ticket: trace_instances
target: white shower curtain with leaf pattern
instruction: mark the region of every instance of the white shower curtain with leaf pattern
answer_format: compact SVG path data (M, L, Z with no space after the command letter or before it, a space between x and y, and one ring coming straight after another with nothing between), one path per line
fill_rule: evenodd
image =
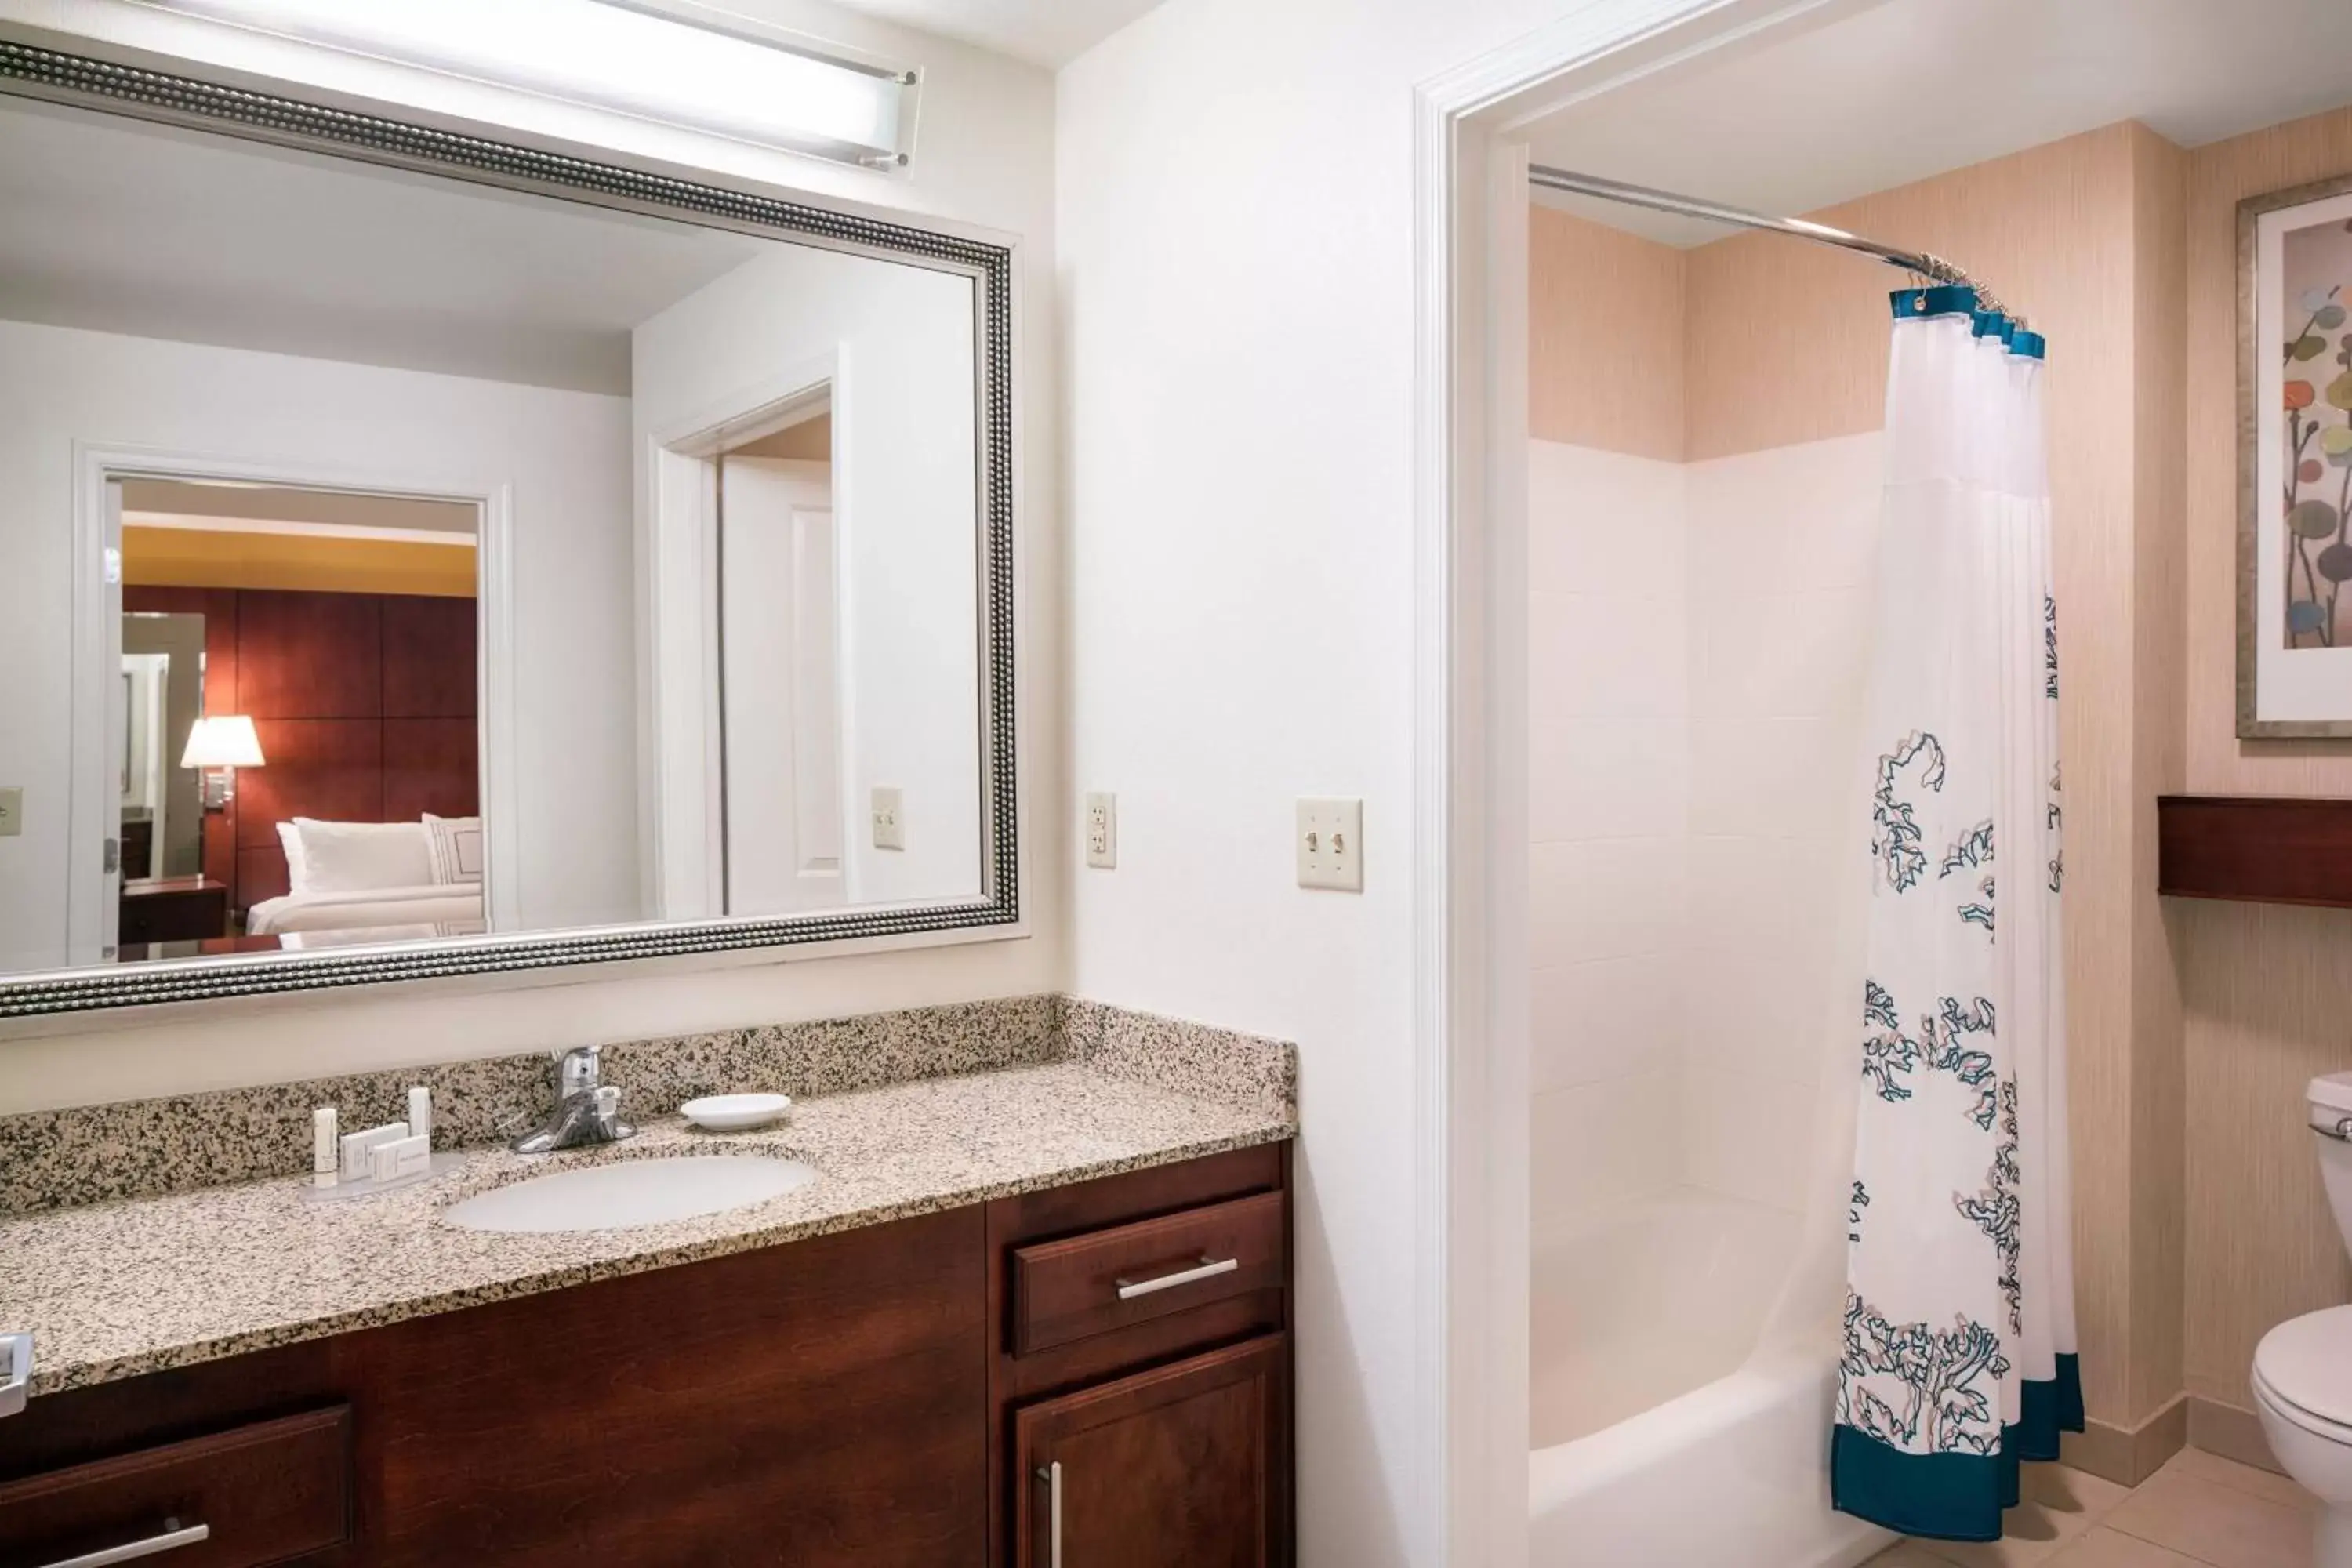
M2058 1431L2082 1428L2074 1326L2060 927L2062 882L2057 639L2042 391L2042 340L1977 305L1974 290L1942 286L1896 293L1885 438L1885 468L1876 612L1863 731L1873 782L1864 986L1859 1014L1859 1094L1844 1343L1832 1447L1836 1506L1907 1533L1971 1541L1998 1538L2002 1507L2015 1503L2019 1459L2056 1458Z

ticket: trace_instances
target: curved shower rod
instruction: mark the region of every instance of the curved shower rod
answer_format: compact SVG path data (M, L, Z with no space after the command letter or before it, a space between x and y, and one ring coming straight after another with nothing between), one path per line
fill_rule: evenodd
M2008 316L2022 328L2024 317L2009 310L1995 292L1958 265L1931 253L1907 251L1809 220L1774 216L1730 205L1567 170L1531 164L1528 171L1529 184L1542 187L1761 231L1783 234L1866 255L1934 282L1969 287L1976 291L1981 307Z

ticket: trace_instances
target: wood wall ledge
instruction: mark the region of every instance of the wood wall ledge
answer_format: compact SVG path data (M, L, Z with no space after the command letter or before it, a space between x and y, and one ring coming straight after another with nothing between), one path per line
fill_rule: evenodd
M2352 800L2331 798L2195 795L2158 796L2158 893L2175 896L2352 909Z

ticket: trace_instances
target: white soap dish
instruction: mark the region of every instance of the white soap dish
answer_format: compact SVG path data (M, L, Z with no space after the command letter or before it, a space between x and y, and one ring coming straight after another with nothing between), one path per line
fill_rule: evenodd
M682 1114L695 1125L714 1131L746 1131L766 1126L782 1118L791 1107L790 1096L770 1093L742 1093L705 1097L687 1101L680 1108Z

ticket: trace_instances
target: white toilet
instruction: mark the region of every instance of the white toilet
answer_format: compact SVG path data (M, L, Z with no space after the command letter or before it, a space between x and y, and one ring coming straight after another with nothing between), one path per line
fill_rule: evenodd
M2290 1320L2268 1331L2256 1349L2251 1384L2259 1416L2275 1458L2287 1473L2325 1504L2315 1527L2315 1568L2352 1568L2352 1306L2340 1306ZM2352 1072L2316 1078L2308 1088L2309 1116L2329 1202L2348 1248L2352 1248Z

